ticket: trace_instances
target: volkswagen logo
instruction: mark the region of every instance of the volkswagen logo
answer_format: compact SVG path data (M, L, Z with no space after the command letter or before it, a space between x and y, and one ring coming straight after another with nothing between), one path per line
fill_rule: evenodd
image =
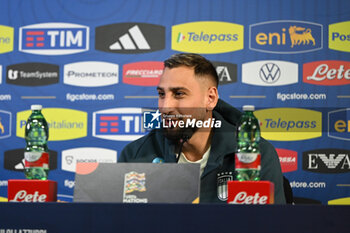
M260 69L259 75L262 80L267 83L273 83L277 82L277 81L280 77L281 73L280 69L276 64L272 63L265 63Z

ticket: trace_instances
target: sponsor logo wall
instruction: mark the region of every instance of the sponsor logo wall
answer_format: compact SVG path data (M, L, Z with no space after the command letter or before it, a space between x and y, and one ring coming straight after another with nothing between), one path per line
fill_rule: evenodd
M24 179L23 169L24 127L30 112L30 104L43 104L43 112L49 124L50 171L49 178L58 182L58 200L72 201L74 182L75 166L77 162L102 162L115 163L125 145L147 134L149 130L145 129L144 120L152 115L144 116L145 111L156 112L158 102L156 88L163 71L163 61L172 54L181 52L202 54L213 62L219 77L219 97L241 110L243 105L251 104L256 106L256 116L260 119L262 136L275 146L284 175L289 179L297 202L330 204L347 203L350 195L349 171L350 109L350 16L346 10L350 8L350 2L343 0L310 1L294 0L281 1L273 0L263 4L257 0L250 1L222 2L221 6L214 0L207 5L198 0L189 3L185 0L173 1L169 7L160 0L155 0L153 5L147 2L119 1L106 0L103 4L76 1L72 3L49 1L46 8L38 2L26 1L22 2L6 0L3 4L5 9L16 9L23 14L19 18L16 11L5 11L1 14L0 39L0 196L6 197L7 179ZM309 10L300 16L300 8ZM37 13L26 9L38 9Z

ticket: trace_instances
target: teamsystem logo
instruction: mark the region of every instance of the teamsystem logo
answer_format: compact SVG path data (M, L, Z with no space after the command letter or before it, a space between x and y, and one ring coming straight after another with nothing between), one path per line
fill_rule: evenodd
M7 72L6 83L15 85L28 86L41 86L46 85L55 84L59 82L59 67L58 65L42 63L23 63L19 64L11 65L7 67Z
M298 82L298 64L290 62L273 60L266 60L262 61L250 62L242 64L242 83L253 85L264 86L279 86L293 84Z
M96 27L95 49L106 52L117 53L131 54L136 53L144 53L162 50L165 48L165 27L158 25L142 23L119 23L117 24L113 24L102 26Z
M19 33L19 50L23 52L28 53L43 55L61 55L72 54L87 51L89 48L89 28L86 26L76 24L64 23L44 23L42 24L37 24L25 26L20 28Z
M149 111L145 111L143 114L143 120L144 118L143 127L146 129L172 128L220 128L222 123L221 121L214 118L210 118L204 121L202 120L198 120L192 117L192 115L181 115L183 114L169 115L160 113L158 109L157 111L153 112Z
M280 21L273 21L254 24L250 25L249 32L249 45L251 50L270 53L288 54L309 52L322 49L323 45L323 25L309 22L288 20L282 20Z
M243 49L244 45L244 29L243 25L225 22L209 21L203 21L201 22L194 22L181 24L172 26L172 49L177 51L199 53L205 54L222 53L230 52L239 50Z

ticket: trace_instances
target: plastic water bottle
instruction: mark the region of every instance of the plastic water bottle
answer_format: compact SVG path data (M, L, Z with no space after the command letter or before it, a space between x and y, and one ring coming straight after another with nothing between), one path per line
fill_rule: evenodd
M237 140L238 142L237 147L237 151L235 155L235 179L239 181L256 181L260 180L261 158L259 149L258 144L260 140L260 129L259 122L253 113L255 109L255 107L251 105L246 105L242 107L244 112L240 120L238 128L238 136Z
M39 105L31 105L32 112L26 123L25 134L26 146L24 154L25 162L25 175L27 179L45 180L48 178L49 164L49 156L47 144L49 134L48 133L48 125L44 117L41 112L43 106Z

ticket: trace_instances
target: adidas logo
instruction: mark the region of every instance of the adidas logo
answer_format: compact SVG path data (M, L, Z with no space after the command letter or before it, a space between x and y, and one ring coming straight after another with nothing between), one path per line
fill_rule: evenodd
M129 33L124 34L124 35L119 38L120 43L118 41L112 44L109 48L112 50L120 50L125 49L129 50L142 49L148 50L151 49L151 48L148 43L137 24L135 26L129 29Z
M117 24L113 24L102 26L96 28L95 49L106 52L131 54L132 53L143 53L156 51L161 50L165 48L165 27L158 25L143 23L119 23Z

